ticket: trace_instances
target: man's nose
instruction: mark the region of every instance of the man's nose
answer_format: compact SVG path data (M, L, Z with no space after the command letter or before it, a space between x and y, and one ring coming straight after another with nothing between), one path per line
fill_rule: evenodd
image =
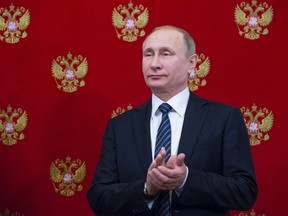
M153 58L152 62L151 63L151 69L155 71L156 70L162 69L161 68L162 66L159 60L159 57L155 55Z

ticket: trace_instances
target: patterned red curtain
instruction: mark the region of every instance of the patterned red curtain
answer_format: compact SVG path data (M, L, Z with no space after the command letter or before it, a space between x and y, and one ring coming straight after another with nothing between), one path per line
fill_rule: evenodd
M74 0L69 1L59 0L41 1L23 0L19 1L1 0L0 5L0 138L0 215L8 215L17 212L26 216L47 215L93 215L87 203L86 196L100 152L102 135L107 122L110 118L144 102L152 95L143 80L141 64L142 60L141 47L145 36L156 26L167 24L184 28L194 37L200 59L194 79L189 82L191 89L200 96L242 108L243 113L249 130L259 189L259 195L254 207L245 214L268 215L283 215L288 212L285 205L288 188L286 183L288 166L286 138L287 110L287 76L285 68L287 45L288 2L276 0L258 1L245 0L215 1L126 0L102 1L87 0L82 2ZM122 19L128 19L137 6L141 13L129 18L123 27ZM135 21L140 14L146 23L141 25ZM140 30L133 35L128 32L134 28ZM245 212L231 212L231 215L244 215ZM118 13L124 8L128 12L123 14Z

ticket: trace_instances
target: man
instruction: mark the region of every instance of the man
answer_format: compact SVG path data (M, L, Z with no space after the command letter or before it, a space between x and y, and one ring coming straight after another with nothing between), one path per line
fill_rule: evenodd
M143 71L145 82L152 92L152 98L142 105L110 120L107 126L103 139L102 152L91 187L87 194L90 206L98 216L143 215L159 216L165 215L194 216L212 216L229 215L229 210L245 210L251 208L257 198L257 188L252 158L247 131L240 110L236 108L203 99L190 92L187 86L187 79L190 73L195 69L197 60L194 41L186 31L172 26L162 26L155 29L146 39L143 44Z

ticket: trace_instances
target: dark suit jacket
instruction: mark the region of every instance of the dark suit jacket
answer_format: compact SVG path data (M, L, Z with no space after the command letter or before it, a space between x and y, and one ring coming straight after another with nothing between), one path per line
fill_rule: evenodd
M190 171L182 193L179 197L174 194L172 204L172 215L179 216L204 216L229 215L229 210L243 210L251 208L257 197L257 188L247 129L244 123L242 115L239 109L233 107L203 99L195 95L191 92L184 120L178 153L186 153L185 162ZM154 207L149 211L143 193L143 186L146 179L147 170L152 160L150 133L151 99L142 105L110 120L107 126L103 139L102 152L91 187L87 194L89 204L97 216L123 216L132 215L155 216ZM158 204L156 199L154 206Z

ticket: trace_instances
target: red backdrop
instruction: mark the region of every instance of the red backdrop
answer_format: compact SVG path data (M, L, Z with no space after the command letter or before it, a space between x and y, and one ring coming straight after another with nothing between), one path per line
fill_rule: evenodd
M118 38L112 22L112 11L120 5L128 5L129 0L99 1L87 0L82 2L76 1L53 0L47 1L21 0L16 1L0 0L0 8L8 8L13 3L15 7L23 7L30 12L30 25L25 29L27 37L14 44L7 43L4 39L0 42L0 110L7 112L7 107L20 108L27 113L27 125L23 131L25 138L10 146L0 143L0 216L7 208L11 212L18 212L26 216L47 215L93 215L86 200L86 192L90 185L99 156L103 131L113 111L120 107L126 110L128 105L135 107L147 100L151 94L143 80L141 69L141 47L144 37L139 36L135 42L127 42ZM222 102L239 107L251 107L255 103L258 108L266 108L274 113L274 125L268 132L270 139L252 147L259 189L259 196L253 208L257 214L271 216L288 214L285 204L288 188L286 184L288 163L286 142L287 122L287 77L285 65L288 47L287 40L288 2L284 0L270 0L265 2L273 7L273 20L267 27L269 31L267 35L262 35L256 40L250 40L239 35L234 16L236 5L240 5L241 0L209 1L133 0L133 7L141 4L150 11L147 25L143 28L147 34L156 26L167 24L179 26L190 32L195 39L198 53L209 57L211 65L209 73L205 78L207 85L199 88L195 93L206 98ZM67 154L73 159L79 159L86 164L86 175L81 183L83 187L82 191L76 191L74 196L67 197L55 192L50 175L50 166L58 159L65 161ZM83 79L86 84L70 94L58 88L52 75L51 64L59 56L67 57L69 51L74 56L82 55L88 61L88 73ZM232 216L244 213L232 212ZM2 129L0 136L6 131ZM2 37L5 30L1 30ZM4 125L3 115L1 120Z

